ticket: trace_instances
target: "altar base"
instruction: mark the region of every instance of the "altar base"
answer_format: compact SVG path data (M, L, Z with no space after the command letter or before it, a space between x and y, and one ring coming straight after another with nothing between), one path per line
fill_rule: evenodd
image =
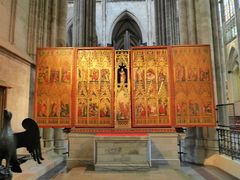
M95 138L94 149L95 150L94 157L95 170L127 170L146 169L150 169L149 162L149 150L150 140L148 134L97 134Z
M90 165L95 165L96 170L101 170L108 169L108 167L112 166L114 159L116 168L120 167L124 170L127 165L129 170L133 169L132 166L138 164L138 168L146 169L150 167L155 167L170 166L176 169L180 168L180 162L178 153L179 149L178 144L178 133L149 133L147 137L143 136L136 137L132 136L119 136L115 137L97 136L97 134L70 133L68 134L69 144L69 156L67 160L67 166L69 170L75 167ZM115 170L115 167L111 169ZM136 151L133 149L137 149Z

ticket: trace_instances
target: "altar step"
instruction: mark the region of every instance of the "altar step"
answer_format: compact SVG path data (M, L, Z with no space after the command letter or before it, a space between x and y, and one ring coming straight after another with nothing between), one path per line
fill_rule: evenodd
M13 173L13 180L35 180L37 179L51 170L60 164L64 161L64 156L62 155L58 155L55 153L51 151L50 151L43 153L43 155L44 160L42 162L42 164L38 164L37 162L32 159L22 164L21 165L22 171L24 172L20 173Z

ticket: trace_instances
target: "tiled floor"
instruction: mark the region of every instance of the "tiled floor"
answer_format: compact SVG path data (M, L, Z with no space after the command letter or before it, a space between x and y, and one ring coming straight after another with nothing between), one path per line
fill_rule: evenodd
M57 180L96 180L151 180L192 180L190 179L197 180L234 180L237 179L220 170L216 168L212 167L191 166L187 165L182 167L181 169L173 169L169 167L156 168L152 168L147 171L124 171L120 172L114 171L107 171L101 172L93 171L93 168L89 167L78 167L73 169L68 172L64 172L59 174L52 179Z

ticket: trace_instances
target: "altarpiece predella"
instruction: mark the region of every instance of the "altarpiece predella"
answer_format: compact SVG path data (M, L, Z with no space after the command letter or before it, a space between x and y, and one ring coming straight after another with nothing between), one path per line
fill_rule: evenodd
M38 123L40 127L65 127L88 128L109 128L122 129L177 127L188 127L215 126L214 94L210 45L198 45L192 46L135 47L130 50L115 50L111 48L44 48L38 49L37 54L35 90L35 119Z

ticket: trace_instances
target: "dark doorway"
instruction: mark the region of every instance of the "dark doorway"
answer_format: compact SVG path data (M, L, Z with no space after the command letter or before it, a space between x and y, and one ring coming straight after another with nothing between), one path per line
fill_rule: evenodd
M138 24L136 22L129 14L127 11L122 17L116 24L113 30L112 37L112 43L115 49L124 49L126 50L131 48L129 47L138 46L142 43L142 34Z

